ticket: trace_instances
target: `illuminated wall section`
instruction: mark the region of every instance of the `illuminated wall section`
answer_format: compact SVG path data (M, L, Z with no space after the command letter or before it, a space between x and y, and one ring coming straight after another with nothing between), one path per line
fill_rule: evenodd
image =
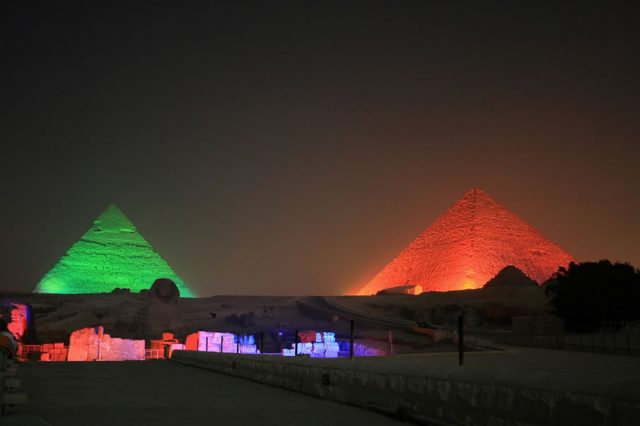
M134 292L149 288L157 278L168 278L175 282L182 297L195 297L192 292L142 236L128 218L115 205L110 205L94 222L92 227L73 245L56 265L45 275L36 288L35 292L66 294L105 293L117 288L127 288Z
M229 333L198 331L187 336L185 340L185 346L186 350L213 352L250 354L255 354L259 353L254 337L251 335L237 335Z
M339 345L336 341L335 332L313 332L300 332L298 335L300 343L298 343L297 352L296 351L296 344L292 343L290 349L282 349L282 356L288 356L303 355L307 355L313 358L337 358L339 354L340 349Z
M386 288L403 285L421 285L424 291L445 291L480 288L507 265L513 265L539 283L546 281L561 266L565 266L576 259L552 242L544 238L540 233L483 191L474 188L468 192L430 226L357 293L361 295L370 295Z
M97 326L74 331L71 335L67 355L67 361L119 361L132 360L145 361L145 341L115 338L105 333L103 326Z

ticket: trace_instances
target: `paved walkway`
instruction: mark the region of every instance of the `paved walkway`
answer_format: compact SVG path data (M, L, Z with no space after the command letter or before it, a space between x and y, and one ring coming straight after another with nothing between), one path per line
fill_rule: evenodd
M19 369L30 399L27 405L16 407L5 417L0 420L2 424L70 426L129 425L279 425L344 425L365 424L369 426L405 424L377 413L247 381L240 379L166 361L145 362L44 363L23 364Z

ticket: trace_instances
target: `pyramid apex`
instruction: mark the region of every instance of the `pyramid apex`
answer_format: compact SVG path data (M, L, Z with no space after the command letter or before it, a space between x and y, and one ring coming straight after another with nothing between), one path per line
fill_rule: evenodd
M117 205L112 203L107 206L100 215L100 217L105 216L121 216L127 218L122 209L120 209Z
M464 194L463 198L467 198L474 197L472 198L479 197L487 197L491 198L491 195L483 189L476 187L470 189Z
M499 204L497 200L487 192L480 188L475 187L470 189L460 198L453 204L452 208L474 208L479 205L490 206L498 206Z
M119 232L122 230L127 230L130 232L134 232L136 228L129 218L123 213L123 211L114 204L109 204L107 208L94 220L94 225L101 229L99 230L105 231L107 230L115 232Z
M109 211L115 211L122 212L122 211L116 204L110 203L104 211L104 212Z

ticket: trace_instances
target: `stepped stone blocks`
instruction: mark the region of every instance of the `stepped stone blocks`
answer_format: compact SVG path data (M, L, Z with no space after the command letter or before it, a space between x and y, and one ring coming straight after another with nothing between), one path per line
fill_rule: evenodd
M145 360L145 340L133 340L117 338L112 338L109 334L105 334L102 326L94 327L77 330L71 334L67 357L67 361L112 361L135 360Z
M68 348L62 343L46 343L41 346L40 351L41 349L40 361L49 361L62 362L67 360Z
M513 265L538 283L546 281L560 267L577 260L545 237L482 190L473 189L468 192L421 234L366 285L357 292L361 295L370 295L386 288L407 285L421 286L424 291L448 291L480 288L506 266Z
M313 358L337 358L340 350L339 345L336 341L335 334L334 332L303 331L298 333L299 342L297 346L297 353L296 350L296 344L292 343L290 348L282 349L282 355L292 357L296 355L307 355Z
M86 328L74 331L70 337L70 342L68 350L68 361L92 361L98 359L100 342L103 334L103 327L97 327L93 328Z
M35 291L42 293L79 294L110 292L117 288L125 288L135 292L150 288L156 279L167 278L175 283L182 297L195 297L192 292L142 236L128 218L116 206L111 205L94 221L93 225L67 252L62 258L41 280Z
M99 360L104 361L140 360L141 361L145 360L145 340L134 340L118 338L110 338L108 339L103 339L103 347L101 351Z
M185 349L189 351L217 352L228 353L254 354L258 353L254 338L250 335L244 336L239 336L229 333L198 331L187 336L185 340ZM238 339L240 339L238 346Z

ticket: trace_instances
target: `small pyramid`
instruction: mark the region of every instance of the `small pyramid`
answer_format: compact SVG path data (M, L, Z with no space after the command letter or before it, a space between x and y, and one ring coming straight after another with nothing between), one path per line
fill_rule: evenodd
M487 282L482 288L508 287L525 287L538 286L538 283L530 278L519 269L512 265L508 265L498 272L498 274Z
M116 288L126 288L134 292L149 288L157 278L167 278L176 283L182 297L195 297L192 292L142 236L133 224L117 206L111 204L94 222L92 227L81 237L40 281L35 291L42 293L75 294L102 293L110 292Z
M424 291L447 291L479 288L507 265L513 265L537 282L544 282L561 266L565 266L576 259L552 242L546 239L537 231L482 190L472 189L455 203L367 284L357 292L361 295L372 295L385 288L409 284L422 286Z

